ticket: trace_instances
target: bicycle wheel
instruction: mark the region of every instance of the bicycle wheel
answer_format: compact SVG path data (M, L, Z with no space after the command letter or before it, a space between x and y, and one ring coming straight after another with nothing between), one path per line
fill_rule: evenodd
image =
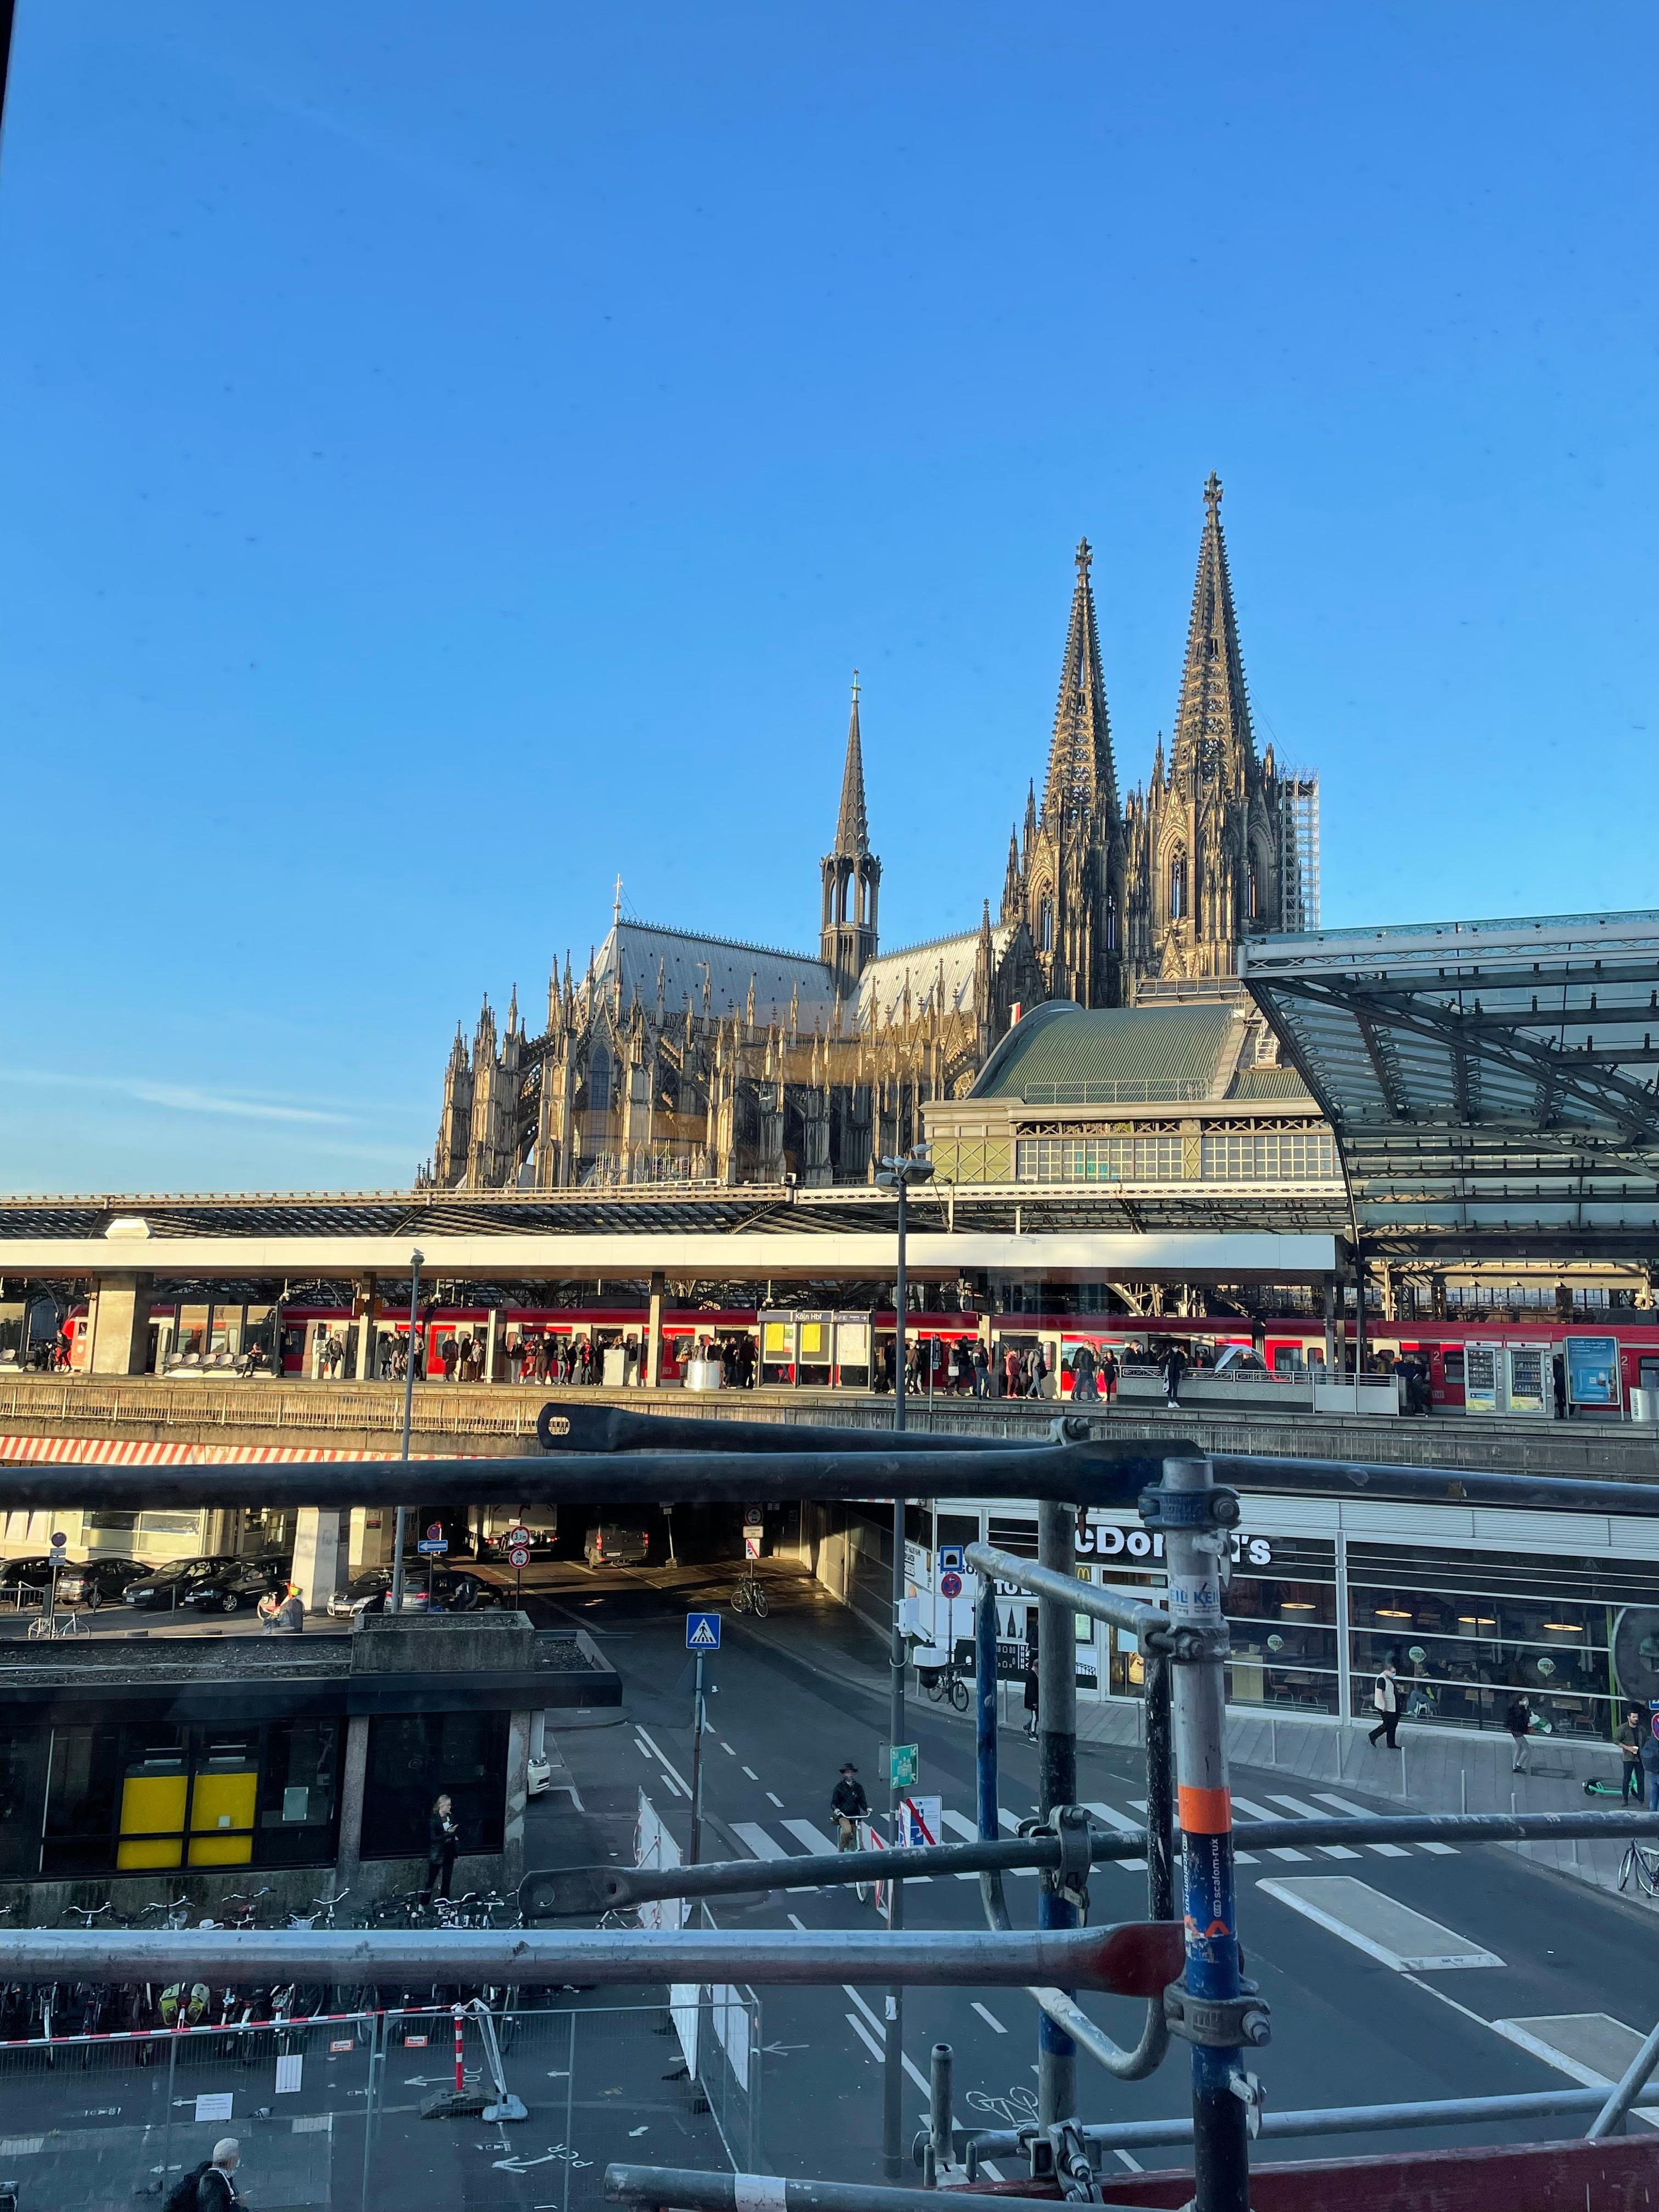
M1634 1844L1638 1883L1650 1898L1659 1891L1659 1854L1644 1850L1639 1844Z
M748 1611L750 1600L749 1589L744 1582L740 1581L734 1586L731 1602L734 1613L743 1613Z
M868 1901L870 1892L870 1883L861 1881L854 1883L854 1893L858 1902L863 1904Z
M1636 1860L1636 1846L1633 1842L1628 1844L1622 1858L1618 1877L1618 1887L1620 1892L1625 1891L1634 1871Z
M763 1587L757 1583L753 1589L750 1601L754 1613L758 1618L765 1618L769 1609L769 1601Z
M969 1703L969 1694L967 1684L959 1677L951 1677L949 1687L950 1700L954 1709L961 1712L966 1712Z
M944 1693L944 1686L940 1676L936 1672L922 1675L921 1686L931 1701L938 1703Z

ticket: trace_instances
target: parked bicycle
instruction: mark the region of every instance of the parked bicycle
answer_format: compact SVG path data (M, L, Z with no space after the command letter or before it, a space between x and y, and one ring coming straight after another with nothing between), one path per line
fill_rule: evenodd
M738 1613L751 1612L758 1618L765 1618L769 1611L769 1601L764 1585L750 1564L734 1586L731 1601L733 1612Z
M921 1684L928 1698L934 1703L947 1703L957 1711L966 1712L970 1701L969 1685L953 1661L939 1668L921 1669Z
M1618 1887L1622 1893L1633 1878L1638 1888L1650 1897L1659 1894L1659 1850L1645 1848L1633 1838L1627 1845L1619 1872Z

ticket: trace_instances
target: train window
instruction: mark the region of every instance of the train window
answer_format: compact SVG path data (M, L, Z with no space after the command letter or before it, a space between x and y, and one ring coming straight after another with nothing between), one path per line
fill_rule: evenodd
M1442 1353L1443 1371L1448 1383L1462 1384L1464 1380L1464 1353L1462 1347L1445 1347Z

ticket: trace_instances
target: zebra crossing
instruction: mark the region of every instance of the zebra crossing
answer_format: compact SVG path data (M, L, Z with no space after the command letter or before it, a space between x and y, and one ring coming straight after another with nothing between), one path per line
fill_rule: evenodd
M1456 1847L1440 1842L1343 1844L1312 1842L1304 1847L1285 1843L1249 1848L1250 1829L1261 1822L1366 1816L1366 1808L1333 1792L1313 1789L1306 1798L1285 1792L1265 1791L1266 1802L1234 1794L1235 1861L1243 1866L1259 1865L1263 1858L1307 1864L1317 1858L1355 1861L1368 1853L1385 1858L1456 1856ZM732 1832L755 1858L775 1863L836 1850L836 1842L810 1819L781 1816L769 1824L750 1820L731 1822ZM1085 1801L1085 1809L1098 1826L1124 1833L1144 1828L1147 1801L1133 1796L1123 1809L1103 1801ZM941 1811L942 1840L977 1841L977 1823L962 1812L946 1808ZM1145 1873L1146 1858L1132 1856L1099 1864L1097 1875L1106 1875L1114 1865L1128 1874ZM1006 1807L999 1807L1000 1830L1006 1837L1018 1834L1022 1816ZM1012 1878L1036 1880L1036 1869L1016 1869ZM957 1881L976 1881L976 1874L957 1874ZM933 1877L915 1877L918 1883Z

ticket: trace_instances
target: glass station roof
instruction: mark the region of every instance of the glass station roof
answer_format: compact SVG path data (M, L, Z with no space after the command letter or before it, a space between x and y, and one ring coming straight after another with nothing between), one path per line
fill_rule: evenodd
M1240 973L1336 1130L1359 1228L1368 1243L1386 1250L1648 1257L1659 1223L1659 911L1640 911L1306 933L1249 939L1240 946Z

